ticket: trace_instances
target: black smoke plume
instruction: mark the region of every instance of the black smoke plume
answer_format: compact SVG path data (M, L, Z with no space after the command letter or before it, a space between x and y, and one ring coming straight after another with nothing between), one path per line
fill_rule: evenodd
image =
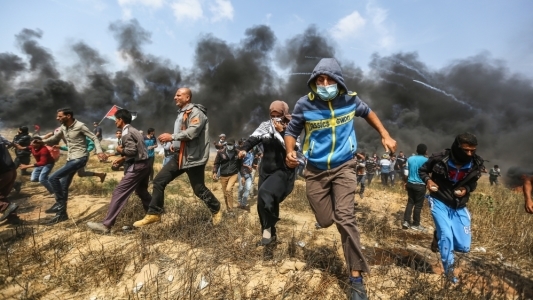
M64 106L74 107L77 118L86 123L100 120L113 104L140 112L135 126L142 128L155 127L157 132L172 132L176 112L173 96L177 87L190 86L193 92L193 101L205 105L208 109L212 137L222 132L233 138L239 138L251 133L260 122L268 118L268 108L271 101L278 99L286 101L292 108L297 100L308 92L306 81L320 57L336 57L335 44L313 26L285 41L278 41L273 31L267 26L261 25L246 29L240 42L232 44L208 34L200 37L196 45L193 68L187 69L181 68L169 59L158 57L145 52L144 47L151 42L151 34L135 20L126 22L120 21L110 24L109 31L117 42L117 49L126 64L124 69L114 72L109 71L107 58L82 40L71 45L71 51L77 55L78 61L64 71L58 68L51 52L40 45L39 40L43 34L40 30L24 29L14 37L26 59L10 53L0 53L0 120L6 126L14 127L38 123L50 129L56 126L55 109ZM528 101L533 100L533 84L530 78L510 72L502 61L493 58L487 53L457 60L438 70L432 69L419 59L417 53L398 53L384 57L375 53L365 73L357 64L357 57L340 60L347 86L370 105L406 154L414 153L417 144L426 143L429 152L439 152L451 146L455 136L466 131L476 134L479 142L478 153L487 160L487 169L496 163L505 170L512 165L532 166L533 162L531 133L533 129L533 108ZM359 150L370 153L383 151L378 134L360 118L356 122ZM112 121L103 121L105 131L113 132Z

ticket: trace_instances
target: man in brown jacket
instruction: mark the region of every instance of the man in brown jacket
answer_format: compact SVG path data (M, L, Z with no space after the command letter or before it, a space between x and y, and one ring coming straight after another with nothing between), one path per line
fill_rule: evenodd
M145 211L147 211L152 198L148 191L149 176L153 167L148 160L148 155L142 134L136 129L130 125L132 117L130 112L125 109L119 109L115 114L115 121L117 128L122 129L121 145L115 150L123 156L113 161L113 165L124 164L124 176L113 192L110 205L106 217L102 223L88 222L87 225L92 230L105 233L109 233L111 228L114 224L118 215L125 205L130 195L135 191L141 200Z
M208 131L209 125L208 119L206 115L207 109L203 106L199 104L191 103L192 93L189 88L179 88L175 95L174 100L179 109L177 118L174 127L174 134L164 133L158 136L158 140L163 143L180 141L179 153L175 154L175 158L170 160L161 170L156 176L153 181L153 186L152 201L149 206L146 216L132 225L135 227L141 227L153 223L160 222L160 216L163 212L164 200L164 191L166 186L177 177L185 173L187 174L194 194L204 202L210 210L212 214L212 222L216 225L221 221L220 202L205 185L205 169L209 156L209 151L210 143Z

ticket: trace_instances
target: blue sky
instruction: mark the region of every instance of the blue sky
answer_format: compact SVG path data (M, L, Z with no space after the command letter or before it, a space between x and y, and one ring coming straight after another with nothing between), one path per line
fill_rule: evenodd
M118 20L138 19L141 26L152 33L152 43L145 48L146 52L169 59L183 67L191 67L196 43L200 35L210 33L226 42L237 43L244 35L245 29L257 24L267 24L273 29L280 44L289 38L304 31L310 24L315 24L319 30L335 41L339 58L352 61L365 70L373 52L383 56L399 52L418 52L421 61L431 68L438 69L453 61L486 52L490 53L492 58L504 60L512 72L519 72L533 79L533 0L489 1L474 0L468 1L449 0L443 1L399 0L352 1L344 0L316 1L199 0L38 0L28 1L2 0L0 12L0 52L10 52L23 56L15 43L15 35L25 28L42 30L44 34L39 43L51 51L60 67L70 65L75 57L68 47L72 43L82 40L99 51L110 63L110 68L121 69L121 58L116 52L117 45L108 28L109 24Z

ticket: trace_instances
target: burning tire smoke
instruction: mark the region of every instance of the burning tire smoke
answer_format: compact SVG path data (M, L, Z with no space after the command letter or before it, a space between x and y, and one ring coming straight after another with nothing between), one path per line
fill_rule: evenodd
M151 43L151 34L135 20L126 22L118 21L110 24L109 30L117 42L117 49L126 64L125 69L113 72L106 69L107 62L97 50L81 41L70 46L70 50L78 56L78 63L58 70L56 60L51 52L38 43L44 33L39 30L23 29L14 38L25 58L9 53L0 53L0 125L9 127L30 126L36 123L47 129L56 128L55 113L58 107L71 106L80 120L88 124L101 119L113 104L138 112L137 128L155 127L157 132L172 131L176 108L172 99L176 88L189 85L193 91L193 101L207 106L212 136L222 132L236 138L247 136L267 116L268 106L273 99L285 100L292 108L297 99L308 92L306 85L308 75L321 57L336 57L335 44L323 35L313 26L285 41L278 41L273 31L267 26L261 25L246 29L242 40L234 45L208 34L200 37L195 49L194 66L187 70L173 63L171 58L160 58L143 51L144 45ZM454 136L466 130L477 135L480 142L478 153L492 164L499 164L504 169L512 165L532 166L533 162L530 152L533 142L529 137L533 131L533 107L528 103L533 97L533 85L531 80L519 74L512 74L501 61L493 59L487 54L456 60L440 70L433 70L420 61L416 53L399 53L385 57L374 54L367 73L356 67L357 58L341 61L347 86L358 93L378 115L404 152L411 154L418 143L425 143L431 152L438 152L450 146ZM368 152L382 151L378 135L359 118L356 126L360 150ZM114 131L112 123L103 122L104 130ZM282 70L284 74L276 73L274 66Z

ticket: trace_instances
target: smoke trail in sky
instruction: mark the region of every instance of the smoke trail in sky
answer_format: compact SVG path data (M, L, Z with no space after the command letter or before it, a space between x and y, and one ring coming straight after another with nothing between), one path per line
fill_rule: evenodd
M469 104L456 98L455 96L451 94L439 89L428 84L417 80L412 80L415 82L423 85L426 87L439 92L453 99L453 100L466 106L470 109L476 109L473 107Z

